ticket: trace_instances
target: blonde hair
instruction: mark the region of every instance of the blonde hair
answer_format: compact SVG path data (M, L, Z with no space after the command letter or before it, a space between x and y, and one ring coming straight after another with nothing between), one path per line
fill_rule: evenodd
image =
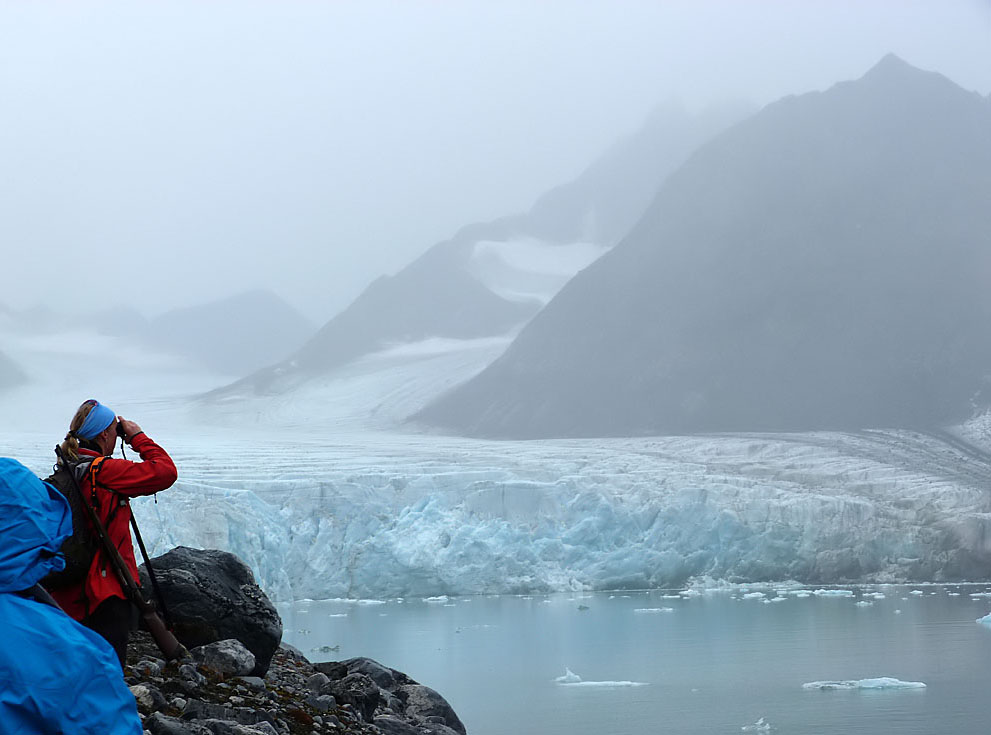
M96 400L90 399L81 404L70 422L69 430L60 446L64 455L71 460L79 459L79 438L75 432L79 430L82 426L89 414L97 404Z

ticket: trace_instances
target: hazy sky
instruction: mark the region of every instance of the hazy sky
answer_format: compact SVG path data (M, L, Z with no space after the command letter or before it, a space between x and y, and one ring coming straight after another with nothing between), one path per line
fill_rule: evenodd
M18 309L46 302L56 309L89 311L125 302L148 314L218 298L252 287L269 287L320 324L346 305L377 275L394 272L465 224L526 210L543 191L572 178L613 141L636 128L655 105L676 97L693 109L727 97L764 103L859 76L889 51L920 67L940 71L967 89L991 93L991 0L734 0L725 2L596 0L321 2L314 0L72 1L0 0L0 236L4 281L0 302Z

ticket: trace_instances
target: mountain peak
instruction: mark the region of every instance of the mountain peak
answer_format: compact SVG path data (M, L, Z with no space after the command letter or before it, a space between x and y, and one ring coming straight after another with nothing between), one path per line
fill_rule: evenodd
M920 69L905 61L894 53L888 53L876 64L863 75L862 79L866 81L877 82L889 85L905 82L909 80L917 80L921 78L936 79L944 79L939 73Z

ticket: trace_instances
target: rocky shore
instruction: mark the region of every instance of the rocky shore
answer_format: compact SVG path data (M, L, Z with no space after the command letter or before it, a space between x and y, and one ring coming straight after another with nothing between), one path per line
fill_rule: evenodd
M151 735L314 735L356 733L372 735L466 735L466 728L442 695L402 673L367 658L313 664L295 648L281 643L281 620L245 565L229 553L213 551L199 551L181 547L151 561L173 620L175 635L191 650L188 659L166 662L148 633L132 633L124 675L135 697L145 732Z
M361 733L371 735L465 735L465 728L449 704L438 693L401 673L366 658L314 664L289 646L279 646L264 678L246 674L255 663L249 651L235 641L225 641L192 650L193 660L165 663L148 634L136 633L129 648L125 679L136 699L146 734L156 735L299 735Z

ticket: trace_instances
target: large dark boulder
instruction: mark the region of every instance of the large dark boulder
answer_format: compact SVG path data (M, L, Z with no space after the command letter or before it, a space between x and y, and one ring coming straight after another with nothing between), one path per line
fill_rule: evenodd
M227 639L237 639L255 656L256 662L252 675L264 676L274 653L280 644L282 633L282 621L274 606L256 583L250 568L234 555L227 552L179 547L150 561L175 627L175 635L188 649ZM140 569L142 585L147 591L151 588L144 564Z

